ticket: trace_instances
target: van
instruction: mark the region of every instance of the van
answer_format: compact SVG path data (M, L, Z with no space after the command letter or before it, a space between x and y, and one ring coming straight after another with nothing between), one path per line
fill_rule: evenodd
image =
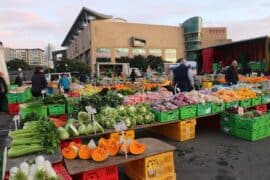
M61 73L51 73L45 74L45 79L46 77L47 82L55 81L59 82L58 81L61 77L62 74L66 74L71 81L71 73L67 72L63 72Z

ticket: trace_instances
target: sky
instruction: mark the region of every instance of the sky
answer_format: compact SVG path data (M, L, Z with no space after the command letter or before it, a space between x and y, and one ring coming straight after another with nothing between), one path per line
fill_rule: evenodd
M101 13L123 18L129 22L177 26L189 18L195 16L201 16L203 19L203 27L215 26L218 27L227 27L228 38L234 40L238 40L257 37L259 36L270 35L270 0L187 0L115 0L111 1L105 0L0 0L0 39L6 47L17 48L44 48L49 43L60 49L62 42L73 22L83 6Z

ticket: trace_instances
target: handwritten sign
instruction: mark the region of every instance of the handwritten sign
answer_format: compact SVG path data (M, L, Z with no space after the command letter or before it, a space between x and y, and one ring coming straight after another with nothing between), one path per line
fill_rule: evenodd
M120 123L116 123L114 126L115 130L118 131L122 131L127 130L127 127L125 123L123 122L118 122Z
M86 111L90 114L96 114L97 113L96 109L91 106L85 106Z

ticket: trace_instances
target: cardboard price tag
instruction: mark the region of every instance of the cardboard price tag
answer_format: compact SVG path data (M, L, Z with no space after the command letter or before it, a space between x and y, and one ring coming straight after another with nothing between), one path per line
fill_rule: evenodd
M116 123L114 126L115 130L118 131L122 131L127 130L127 127L125 123L123 122L118 122L120 123Z
M244 113L244 108L242 107L238 107L238 114L242 116Z

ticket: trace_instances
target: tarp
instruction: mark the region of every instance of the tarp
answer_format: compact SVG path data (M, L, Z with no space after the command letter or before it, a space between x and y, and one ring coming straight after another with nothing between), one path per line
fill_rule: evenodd
M212 73L213 56L214 53L213 48L207 48L202 51L202 54L203 58L202 56L203 61L202 66L202 72L207 73Z
M4 73L4 78L6 82L8 85L10 84L9 77L8 73L5 59L4 50L1 46L0 48L0 72Z

